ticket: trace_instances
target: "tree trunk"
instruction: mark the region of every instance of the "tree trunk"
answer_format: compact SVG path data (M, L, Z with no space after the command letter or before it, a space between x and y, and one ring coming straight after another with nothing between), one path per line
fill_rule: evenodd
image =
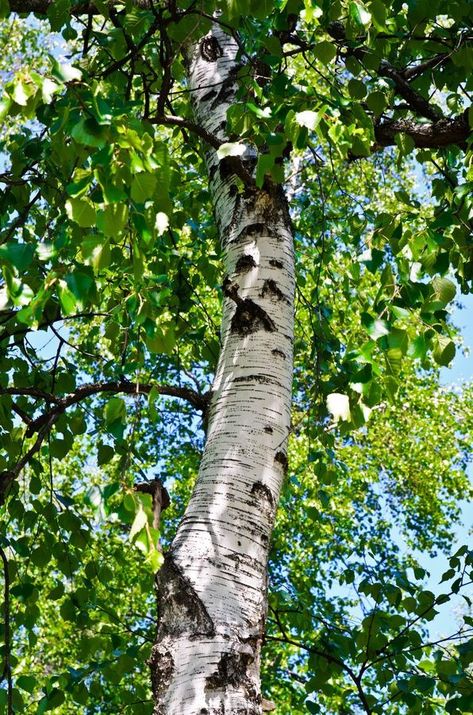
M206 154L214 210L221 242L226 276L223 286L222 346L209 405L207 440L196 486L174 540L157 579L159 627L150 662L155 700L155 715L192 715L255 714L263 712L260 685L260 655L267 604L267 562L272 526L287 463L286 453L290 424L293 337L294 271L293 242L285 196L279 188L242 187L227 159L220 160L212 148ZM235 97L238 46L233 38L214 27L213 32L191 48L188 57L189 84L197 123L224 142L227 110ZM249 172L254 165L254 152L247 150Z

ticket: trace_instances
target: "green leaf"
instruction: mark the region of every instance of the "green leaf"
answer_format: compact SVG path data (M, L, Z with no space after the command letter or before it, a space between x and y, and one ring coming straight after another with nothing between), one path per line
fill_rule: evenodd
M56 58L51 55L49 57L51 62L52 68L52 74L59 80L64 83L75 81L80 81L82 77L82 72L77 68L70 65L64 64L59 63Z
M363 322L370 337L376 340L381 337L389 334L390 330L390 327L386 320L378 319L373 319L369 316L363 321Z
M158 411L156 407L156 402L159 398L160 393L156 386L153 386L150 391L148 397L148 403L150 419L153 421L156 421L158 417Z
M386 30L386 25L387 9L385 3L380 0L372 0L369 4L369 9L371 13L372 19L374 25L378 31L382 32Z
M138 203L142 203L153 196L156 188L157 180L156 175L145 172L134 175L131 184L131 198Z
M81 144L92 147L104 148L107 144L108 136L108 129L97 123L93 117L82 117L73 127L71 131L71 137Z
M129 537L130 540L133 540L142 529L146 526L147 522L147 517L146 513L141 504L140 504L130 530Z
M355 79L350 79L348 83L348 90L351 97L355 99L363 99L366 95L367 90L365 84L361 80Z
M363 140L359 135L354 135L352 138L352 153L356 156L370 156L371 152L371 140Z
M274 9L274 4L273 0L250 0L249 5L249 14L260 19L265 19L269 17L271 13Z
M54 0L54 2L49 5L46 12L50 23L51 31L54 32L58 32L64 25L70 21L71 0Z
M32 563L41 568L47 565L51 559L51 554L48 548L44 544L32 551L30 556Z
M48 78L44 78L41 88L43 102L46 104L50 104L53 98L54 94L59 91L60 87L57 83Z
M407 155L413 151L415 147L415 143L411 136L405 133L400 133L395 135L395 139L396 143L399 148L402 155Z
M81 227L92 227L96 225L97 221L97 216L96 211L92 203L87 199L72 198L67 200L65 205L67 216Z
M377 116L382 114L387 105L387 99L384 93L380 91L376 90L377 91L370 92L366 99L366 102L370 110Z
M98 467L109 463L115 454L115 450L110 446L106 444L100 443L97 450L97 461Z
M97 226L106 236L115 237L125 228L128 220L128 207L125 203L108 204L103 210L99 210L97 214Z
M77 270L65 276L66 285L76 298L78 303L84 305L89 297L91 292L94 287L93 277L84 271Z
M117 396L115 396L110 398L105 407L104 415L107 426L117 421L124 422L126 418L126 405L123 399Z
M456 286L452 281L445 277L435 277L432 281L432 286L434 291L435 299L439 301L446 305L452 301L456 294Z
M76 298L74 294L69 290L67 283L63 280L59 280L57 289L58 293L58 296L62 311L64 315L70 315L76 312Z
M271 108L266 106L263 110L252 102L246 102L246 107L258 117L261 118L269 118L271 115Z
M154 336L146 338L146 344L150 351L157 353L165 353L170 354L172 353L176 343L176 339L173 327L169 326L166 330L160 327L156 328Z
M111 257L110 241L103 238L104 237L92 235L84 239L81 250L85 260L93 267L96 272L108 267L110 265Z
M27 92L25 84L20 80L16 80L14 84L12 95L11 95L16 104L22 106L26 106L30 93Z
M93 177L90 171L80 169L76 169L73 176L73 181L66 186L66 190L69 196L76 198L85 192L90 187Z
M448 366L455 356L456 350L455 346L452 340L445 336L439 335L436 337L435 346L433 352L433 356L438 365L444 366Z
M33 246L29 244L22 244L9 242L0 246L0 260L4 260L8 262L20 271L27 269L33 260L34 250Z
M33 693L38 687L38 682L36 678L32 676L24 675L20 675L16 680L16 685L23 690L28 691L26 692Z
M442 583L449 580L453 578L456 574L457 573L455 569L448 569L447 571L443 573L440 583Z
M7 98L0 100L0 122L2 122L3 123L5 119L8 115L12 107L12 103L11 99Z
M0 19L2 19L6 18L10 14L10 10L9 1L7 0L0 0Z
M260 189L262 187L265 179L266 175L270 173L272 168L274 164L274 157L269 154L260 154L257 164L256 169L256 174L255 178L256 184Z
M170 37L180 43L189 42L193 37L198 38L206 35L209 31L211 27L211 22L205 18L196 16L191 14L184 17L177 22L174 22L169 25L167 30Z
M155 548L149 551L145 559L145 563L149 566L152 572L155 573L160 569L163 563L164 557L162 553Z
M358 28L363 29L367 27L371 24L371 14L361 2L355 2L349 2L349 14L350 18Z
M337 49L335 45L328 41L320 41L322 42L316 43L312 51L316 58L320 60L323 64L327 65L335 58L337 53Z

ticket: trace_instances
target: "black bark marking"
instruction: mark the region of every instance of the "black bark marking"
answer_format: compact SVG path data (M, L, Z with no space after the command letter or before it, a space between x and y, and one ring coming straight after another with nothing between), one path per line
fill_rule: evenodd
M219 58L223 56L223 52L217 40L214 36L206 36L202 41L200 45L200 50L202 58L208 62L216 62Z
M217 91L212 89L203 96L201 98L201 102L205 102L210 100L217 96Z
M218 170L219 168L219 164L215 164L208 169L209 180L212 181L213 178L215 174Z
M241 297L231 321L231 332L244 336L262 330L270 332L274 332L276 328L275 324L263 308L248 298L242 300Z
M232 184L229 188L229 194L232 198L233 197L238 193L238 188L236 184Z
M168 634L177 635L185 631L191 634L199 635L206 634L213 637L215 630L214 624L204 605L195 591L191 583L184 575L174 561L171 554L166 554L163 565L158 573L156 578L159 612L168 614L166 621L158 618L158 634L160 638Z
M227 274L224 278L222 285L222 290L223 294L235 301L237 304L242 300L238 294L239 285L236 283L232 283L228 275Z
M288 470L288 460L286 454L282 451L278 451L275 456L275 461L281 464L283 468L285 474Z
M233 159L236 157L224 157L219 164L220 176L222 180L223 180L230 176L234 173L233 166L234 168L234 163Z
M234 79L231 77L222 83L221 88L216 97L213 101L211 105L211 109L216 109L220 104L224 103L233 98L235 90L234 87ZM226 127L226 121L225 124Z
M248 652L243 653L235 652L227 652L222 655L217 667L217 671L206 679L206 689L217 689L221 688L225 689L230 685L234 687L240 686L242 684L251 685L247 675L247 667L254 660L254 656Z
M260 294L263 298L267 295L273 297L277 300L283 301L289 304L290 302L284 294L280 289L275 281L271 279L265 280Z
M240 273L246 273L253 268L258 266L257 265L252 255L250 254L245 254L239 258L236 264L235 268L235 272Z
M238 293L239 287L237 283L232 283L227 276L224 280L222 287L223 293L234 301L237 306L231 322L231 332L244 336L262 329L273 333L276 329L276 325L264 309L249 298L242 299Z
M157 640L152 648L149 662L153 694L156 702L160 703L161 695L169 689L175 666L171 649L166 644L166 639L172 643L176 637L186 633L189 639L205 637L213 637L215 633L215 627L205 606L201 601L191 583L184 575L170 554L166 554L163 565L156 577L156 587L158 607L158 627ZM161 714L159 704L155 715Z
M283 263L275 259L270 259L269 264L273 267L280 269L284 268L283 267Z
M166 692L169 686L174 670L174 659L169 651L162 651L158 643L152 648L150 657L148 663L151 673L151 677L152 689L155 700L159 702L160 694Z
M253 223L246 226L241 230L235 238L234 241L240 241L245 239L259 234L260 236L266 229L266 234L270 236L272 235L269 231L264 223L259 222Z
M271 351L274 356L276 356L280 357L285 360L286 358L286 356L284 352L278 349L274 349Z
M268 425L264 427L264 431L269 434L272 434L273 432L273 428L270 426Z
M257 382L261 384L274 384L274 381L266 376L262 375L249 375L245 376L234 377L234 383L243 382Z
M267 502L272 510L274 507L274 500L273 496L269 487L260 481L257 481L253 483L251 490L251 494L255 496L259 500L263 502Z
M213 100L211 105L211 109L215 110L220 104L234 100L234 96L236 89L236 78L234 73L230 73L226 79L220 84L219 90L216 96ZM226 126L226 119L225 121L225 128Z

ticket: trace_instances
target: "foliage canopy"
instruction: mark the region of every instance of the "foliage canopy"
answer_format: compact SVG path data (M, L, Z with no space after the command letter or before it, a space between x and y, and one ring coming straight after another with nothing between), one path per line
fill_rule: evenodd
M0 691L0 712L61 713L152 712L146 664L155 628L153 576L162 559L157 543L169 544L191 492L203 448L206 404L218 353L222 271L202 146L211 145L244 183L283 184L289 198L296 243L297 279L294 411L288 474L270 554L270 599L263 669L265 691L282 713L473 713L473 625L467 588L473 577L473 553L463 546L451 555L440 592L431 591L421 554L449 553L462 499L472 497L466 470L473 429L472 389L452 390L438 386L438 369L451 363L460 340L449 318L458 293L471 290L473 280L471 162L473 38L470 1L456 0L367 1L255 0L96 3L0 0L0 72L3 79L0 193L0 491L5 529L0 538L5 580L3 647L5 689ZM239 92L226 118L229 141L222 145L194 122L181 49L211 30L212 18L240 42ZM154 529L151 499L134 486L157 476L166 483L172 498L159 533ZM427 626L439 610L463 595L463 615L446 639L432 637ZM257 160L250 170L241 158L246 146L256 149ZM68 48L47 53L49 43L61 35ZM42 22L9 13L37 10Z

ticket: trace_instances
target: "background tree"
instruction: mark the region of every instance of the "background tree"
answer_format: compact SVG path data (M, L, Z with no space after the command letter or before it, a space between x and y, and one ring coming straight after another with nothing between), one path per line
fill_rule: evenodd
M5 577L4 666L6 711L143 712L153 709L143 664L150 657L156 712L261 711L259 668L265 610L265 566L274 511L284 471L290 465L270 554L271 591L263 661L264 687L281 712L466 712L472 706L470 616L448 638L433 643L425 626L454 594L467 594L473 556L463 547L451 558L443 594L426 589L424 572L400 540L429 552L449 548L459 499L471 493L465 470L471 425L466 394L438 390L436 365L448 365L456 352L447 310L459 287L466 292L472 280L468 104L472 50L468 2L452 2L444 16L438 3L192 3L10 2L11 11L37 11L72 45L70 62L51 56L49 68L24 66L6 85L2 107L10 128L0 195L2 287L1 490L9 523L1 550ZM166 480L172 494L159 537L168 555L158 575L159 638L154 648L152 573L161 565L153 475ZM289 425L293 307L296 317L293 417ZM422 164L434 198L426 202L418 186ZM4 32L12 31L8 5L3 2ZM205 447L196 412L210 431ZM292 233L295 239L296 286L291 265Z

